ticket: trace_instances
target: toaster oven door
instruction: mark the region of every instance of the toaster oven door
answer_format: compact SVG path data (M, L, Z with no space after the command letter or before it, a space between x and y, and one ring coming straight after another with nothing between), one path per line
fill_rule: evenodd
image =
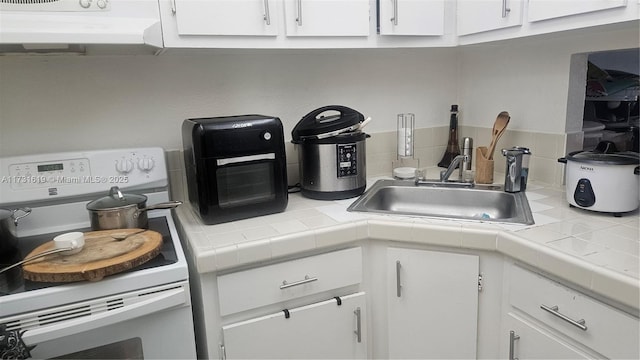
M222 209L228 209L252 205L264 204L268 205L281 196L282 182L287 180L279 177L279 169L280 165L277 161L274 153L263 154L217 160L216 178L217 190L217 204Z

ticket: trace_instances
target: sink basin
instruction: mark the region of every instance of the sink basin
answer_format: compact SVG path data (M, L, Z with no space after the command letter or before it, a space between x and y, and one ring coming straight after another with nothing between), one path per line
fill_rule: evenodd
M464 188L454 183L449 184L436 182L425 185L416 185L411 181L389 180L378 180L375 184L356 200L347 210L352 211L388 214L421 216L441 218L475 220L487 222L493 222L514 223L530 225L534 223L530 208L524 192L514 193L503 192L499 186L483 186L479 185Z

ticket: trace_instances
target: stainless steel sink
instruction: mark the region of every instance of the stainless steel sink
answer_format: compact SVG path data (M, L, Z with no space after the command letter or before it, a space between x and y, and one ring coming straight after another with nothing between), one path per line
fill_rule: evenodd
M503 192L500 186L485 186L461 187L457 184L440 183L436 182L418 185L411 181L389 180L378 180L375 184L356 200L347 210L352 211L388 214L411 215L452 219L462 219L492 222L514 223L530 225L535 223L524 192L514 193Z

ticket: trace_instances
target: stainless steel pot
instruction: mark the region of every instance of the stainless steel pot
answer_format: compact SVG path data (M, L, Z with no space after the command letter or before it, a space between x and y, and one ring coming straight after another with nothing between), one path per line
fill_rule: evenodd
M370 119L365 120L362 114L348 107L337 105L330 105L315 110L304 116L292 130L292 141L296 146L298 154L301 194L312 199L330 200L343 199L358 196L363 193L366 187L366 140L369 136L360 130Z
M345 133L326 139L306 140L296 144L298 155L301 191L302 195L313 199L330 200L344 199L358 196L363 193L366 187L366 142L367 134L358 131L354 133Z
M17 242L17 236L16 229L18 225L19 219L28 216L32 210L26 207L25 208L11 209L0 209L0 253L4 253L16 246ZM16 214L20 211L22 214L18 215Z
M155 204L150 206L146 206L147 196L139 194L123 194L116 185L109 190L109 195L89 202L86 207L90 214L91 228L94 230L103 230L129 228L148 228L148 220L147 211L157 209L166 209L175 208L183 203L180 201L172 201Z

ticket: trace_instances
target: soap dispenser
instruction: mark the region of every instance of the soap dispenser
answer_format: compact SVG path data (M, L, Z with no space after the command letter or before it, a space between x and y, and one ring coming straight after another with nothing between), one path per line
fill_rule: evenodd
M514 147L510 149L502 149L502 153L506 158L505 178L504 191L512 193L520 192L525 190L526 182L523 181L523 176L522 172L523 168L523 156L530 153L527 148L518 147Z

